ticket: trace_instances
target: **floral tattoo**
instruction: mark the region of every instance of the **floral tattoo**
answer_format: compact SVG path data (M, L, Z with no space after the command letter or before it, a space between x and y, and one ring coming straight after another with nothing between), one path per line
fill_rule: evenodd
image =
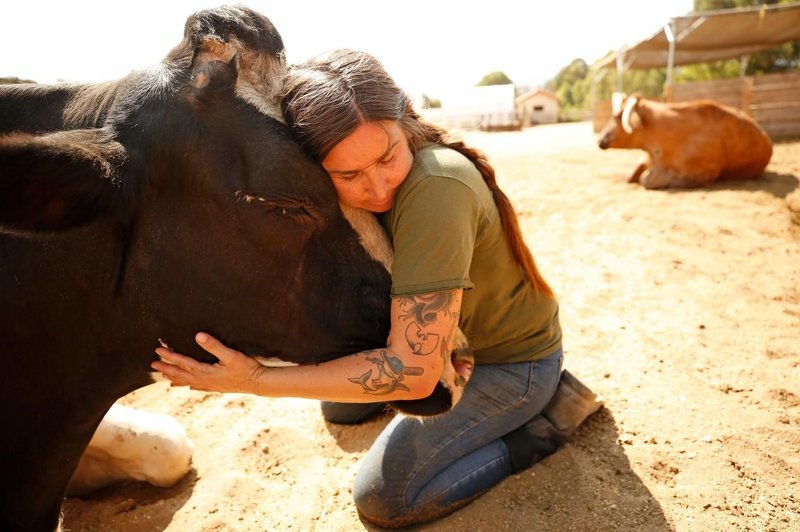
M406 340L413 353L419 355L427 355L434 352L437 347L446 345L441 340L440 335L433 333L425 333L423 328L436 322L440 311L448 315L453 315L450 309L454 301L454 291L444 291L430 294L412 296L401 298L399 304L404 313L400 318L410 322L406 328L405 334Z

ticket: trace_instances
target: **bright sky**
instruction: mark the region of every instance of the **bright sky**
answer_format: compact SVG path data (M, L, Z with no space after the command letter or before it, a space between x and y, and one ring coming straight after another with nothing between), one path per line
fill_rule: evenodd
M282 35L290 62L297 62L328 49L350 47L374 53L406 91L440 98L442 92L474 85L489 71L504 71L516 85L541 86L574 59L581 58L590 63L625 44L632 44L655 33L669 18L691 12L693 0L662 0L654 3L637 0L547 0L395 0L391 2L347 0L251 0L242 3L268 16ZM125 2L118 0L7 0L0 9L0 76L15 76L49 84L58 80L90 82L114 79L159 62L181 39L185 19L197 10L220 5L225 0L141 0Z

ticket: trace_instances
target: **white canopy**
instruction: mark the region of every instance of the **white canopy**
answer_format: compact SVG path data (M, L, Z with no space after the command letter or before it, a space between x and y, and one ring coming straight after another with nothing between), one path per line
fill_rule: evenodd
M788 4L766 5L753 8L729 9L695 13L673 18L661 29L649 38L630 47L609 55L593 64L591 68L596 69L617 65L618 70L670 67L745 56L754 52L776 47L788 42L800 39L800 1Z

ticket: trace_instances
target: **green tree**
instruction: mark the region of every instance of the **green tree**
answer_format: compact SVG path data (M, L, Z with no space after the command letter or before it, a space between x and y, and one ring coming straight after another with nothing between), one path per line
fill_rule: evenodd
M476 85L477 86L499 85L514 84L511 80L504 72L498 71L493 71L482 78Z
M545 83L545 88L556 94L560 104L559 119L565 121L582 118L586 107L585 102L587 94L589 67L583 59L575 59L568 65L560 70L553 79Z
M766 5L791 2L796 0L785 0L782 2L778 0L766 0L762 1L754 0L694 0L694 10L695 12L737 8L746 7L752 7L767 4Z
M441 108L441 100L432 98L425 94L422 94L422 108L425 109L437 108Z

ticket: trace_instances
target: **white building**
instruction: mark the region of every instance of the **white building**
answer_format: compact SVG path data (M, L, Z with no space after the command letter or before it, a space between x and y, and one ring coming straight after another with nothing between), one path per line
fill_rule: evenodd
M553 93L544 89L535 89L524 94L516 98L515 105L517 116L523 128L532 125L554 123L558 122L559 104L559 98Z
M499 130L520 128L516 115L514 99L515 89L512 84L469 87L440 96L441 108L433 109L421 109L422 114L428 119L445 127L454 127L466 129Z

